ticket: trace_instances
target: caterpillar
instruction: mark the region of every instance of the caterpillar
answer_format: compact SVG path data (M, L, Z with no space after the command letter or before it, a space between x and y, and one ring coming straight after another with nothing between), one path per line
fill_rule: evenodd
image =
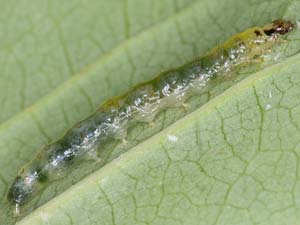
M101 150L101 144L110 139L125 140L128 127L133 121L151 123L159 112L166 108L175 107L182 107L188 98L197 95L211 82L217 78L229 78L238 69L250 65L260 64L270 57L272 48L275 44L280 45L283 41L282 37L295 28L292 22L279 19L262 27L254 27L235 35L222 45L213 49L203 56L196 58L182 66L161 73L149 81L136 85L124 94L113 98L102 104L93 115L78 123L64 134L62 138L42 148L38 153L35 158L22 168L18 173L8 192L7 196L8 202L12 205L15 215L20 216L20 207L30 201L34 195L40 191L47 183L67 175L66 172L74 161L78 160L87 155L90 155L98 161L97 151ZM276 60L276 56L269 61L273 64Z

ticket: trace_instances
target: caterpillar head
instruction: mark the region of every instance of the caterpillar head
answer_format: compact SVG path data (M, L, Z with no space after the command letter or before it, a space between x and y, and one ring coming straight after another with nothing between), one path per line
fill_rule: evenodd
M294 26L292 22L291 21L287 21L280 19L273 21L269 26L264 28L263 31L267 36L271 36L282 35L286 34L292 30L293 30Z

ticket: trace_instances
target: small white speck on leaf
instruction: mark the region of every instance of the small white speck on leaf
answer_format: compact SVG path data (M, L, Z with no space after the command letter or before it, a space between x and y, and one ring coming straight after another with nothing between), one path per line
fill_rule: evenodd
M298 29L300 30L300 21L298 20L296 20L296 24Z
M281 58L280 54L276 54L274 57L275 62L276 61L279 61Z
M170 142L177 142L178 141L178 137L174 135L168 134L167 137Z
M266 110L270 110L272 107L272 105L268 103L269 104L266 104L265 108Z
M270 98L272 98L272 92L270 90L268 96Z
M40 216L44 222L48 223L49 219L48 213L42 211L40 214Z

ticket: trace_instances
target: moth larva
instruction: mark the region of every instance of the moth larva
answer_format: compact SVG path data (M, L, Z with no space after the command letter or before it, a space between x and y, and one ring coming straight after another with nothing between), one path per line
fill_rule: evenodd
M85 120L80 122L71 129L59 140L43 148L34 159L21 169L15 180L9 190L7 198L14 206L16 215L20 214L20 206L30 200L32 196L48 183L60 177L63 177L70 164L74 161L83 157L88 154L97 155L97 148L108 139L116 139L125 140L128 124L133 121L151 122L159 112L168 107L173 107L182 106L189 97L196 95L212 80L218 77L224 77L228 76L238 68L248 65L263 62L266 57L270 56L270 51L272 46L277 43L281 43L281 35L285 35L292 30L294 26L291 22L282 20L277 20L262 27L257 27L251 28L242 33L235 35L221 46L210 51L207 55L197 58L190 62L180 67L161 73L153 79L147 82L137 85L123 95L113 98L105 103L91 116Z

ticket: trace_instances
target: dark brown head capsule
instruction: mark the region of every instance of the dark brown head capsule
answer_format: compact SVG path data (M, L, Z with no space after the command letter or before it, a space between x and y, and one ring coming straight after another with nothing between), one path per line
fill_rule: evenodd
M272 22L272 27L268 29L264 29L264 33L269 36L273 36L277 34L283 35L287 33L293 29L294 27L293 23L291 21L287 21L280 19L279 19Z

